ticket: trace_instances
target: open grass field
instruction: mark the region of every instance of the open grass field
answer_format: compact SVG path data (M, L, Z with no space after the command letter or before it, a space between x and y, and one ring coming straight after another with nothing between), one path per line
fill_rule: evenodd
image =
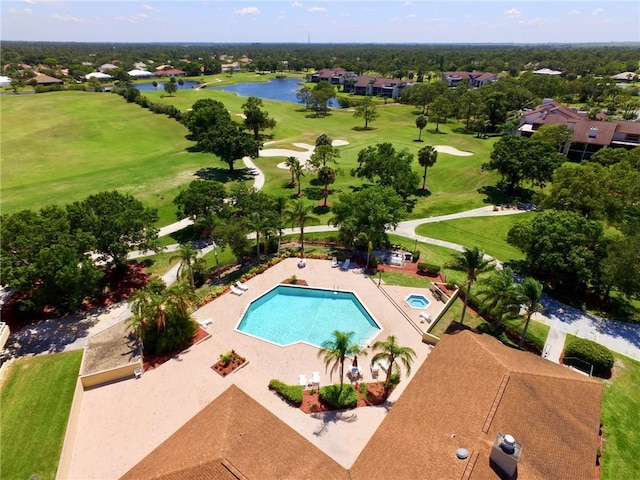
M22 358L11 366L3 383L0 397L2 408L1 424L2 438L0 449L2 461L1 478L6 479L28 479L36 476L42 480L55 478L82 356L82 349L73 352Z
M508 244L506 240L509 229L516 223L532 218L535 213L528 212L514 215L458 219L434 223L421 224L416 230L416 234L460 244L470 248L478 245L489 255L503 262L510 260L519 260L524 258L523 252Z
M601 479L606 480L640 478L640 463L637 455L640 450L640 431L638 417L640 410L640 363L625 356L614 353L616 359L613 378L605 381L602 417L604 435L603 460L601 467Z
M188 151L193 143L185 139L187 130L176 121L129 103L117 95L81 92L53 92L48 94L5 96L0 106L3 123L0 139L3 153L0 190L3 213L12 213L22 209L37 209L48 204L66 204L100 191L116 189L133 194L147 205L159 209L161 226L175 221L175 209L171 202L181 186L186 185L200 168L212 167L215 177L223 181L248 181L248 175L229 178L226 166L212 155ZM486 197L478 192L481 187L495 183L495 175L481 171L480 165L487 161L494 140L477 139L472 135L457 133L461 125L455 121L441 126L441 133L435 134L430 123L423 133L423 143L416 142L415 111L414 107L392 104L378 106L379 117L366 132L361 129L362 120L354 118L351 110L334 110L326 117L318 118L306 111L302 105L264 100L264 107L279 124L271 133L272 148L288 148L295 142L313 143L319 134L325 132L333 138L349 141L349 145L340 148L341 158L336 166L342 172L333 186L330 201L340 193L361 184L361 180L350 176L350 172L357 164L357 154L363 147L389 141L399 150L405 148L415 154L423 145L450 145L475 154L469 157L457 157L441 153L435 166L429 169L427 183L431 190L431 196L418 196L411 218L449 213L481 206ZM170 98L162 91L144 93L154 102L168 102L185 112L199 98L212 98L223 101L234 117L239 115L246 99L227 92L207 88L202 90L182 89ZM266 192L278 195L290 195L294 192L286 187L289 171L274 168L283 159L272 158L255 161L267 174ZM320 189L311 173L302 178L302 189L306 197L315 202L320 201ZM264 81L274 76L222 75L204 78L209 82ZM415 169L422 176L422 171L416 160ZM329 214L322 214L320 220L325 221Z

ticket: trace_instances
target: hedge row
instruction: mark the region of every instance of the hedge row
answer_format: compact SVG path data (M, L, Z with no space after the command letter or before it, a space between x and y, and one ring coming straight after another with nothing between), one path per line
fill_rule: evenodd
M330 385L320 388L320 400L334 408L353 408L357 406L357 394L355 388L349 384L345 384L341 386L339 385Z
M438 275L442 269L441 265L423 262L418 264L417 269L419 273L434 276Z
M564 354L563 363L585 370L585 363L589 364L593 366L593 375L606 378L610 377L612 368L614 364L614 357L611 351L604 346L589 340L575 337L566 345Z
M292 405L296 407L300 407L302 403L303 395L303 387L299 385L288 385L276 379L272 379L269 383L269 389L274 391L285 400Z

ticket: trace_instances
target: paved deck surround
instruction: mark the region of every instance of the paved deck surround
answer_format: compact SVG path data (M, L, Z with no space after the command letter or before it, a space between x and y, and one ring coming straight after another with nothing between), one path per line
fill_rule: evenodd
M367 407L340 413L305 415L298 409L289 406L267 388L269 380L276 378L295 385L299 374L321 371L321 384L330 383L330 378L317 354L318 348L303 344L282 348L234 331L246 305L279 282L294 275L314 286L355 291L366 307L383 329L375 340L384 339L390 334L397 335L400 344L412 347L419 356L413 367L414 373L430 353L430 347L421 341L421 335L378 289L377 284L358 270L340 271L325 260L308 260L306 268L298 269L296 259L288 259L247 282L249 290L241 297L227 293L195 312L198 319L213 318L213 323L206 328L213 336L137 380L128 380L85 391L70 471L70 478L83 479L117 478L126 472L233 383L345 467L351 466L387 413L386 407ZM210 369L220 354L233 348L251 362L244 368L224 379ZM386 290L401 307L406 294L416 292L428 294L426 279L424 289L391 287ZM392 403L401 394L408 382L404 380L389 398ZM434 300L427 309L434 316L443 304ZM419 310L402 307L419 325ZM364 381L372 381L371 371L364 369ZM360 356L362 365L367 361Z

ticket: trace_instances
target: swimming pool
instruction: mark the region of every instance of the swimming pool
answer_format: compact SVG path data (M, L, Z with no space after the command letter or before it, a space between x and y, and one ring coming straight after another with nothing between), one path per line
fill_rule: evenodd
M332 338L333 331L354 332L353 341L363 346L367 345L382 329L365 308L353 292L337 291L298 286L278 285L254 301L248 306L235 330L281 346L286 346L299 342L307 343L319 347L323 342Z
M426 309L430 303L426 296L419 294L411 294L405 298L405 302L412 308L417 309Z

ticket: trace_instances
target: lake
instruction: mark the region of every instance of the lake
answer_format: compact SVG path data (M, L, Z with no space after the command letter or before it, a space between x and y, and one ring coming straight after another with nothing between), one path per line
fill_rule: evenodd
M298 104L300 103L296 96L297 91L302 87L303 79L287 78L277 78L268 82L240 83L218 87L207 87L235 93L240 96L245 97L256 97L265 99L281 101ZM332 108L340 108L336 98L334 98L329 105Z
M158 82L157 88L154 87L152 83L136 84L134 87L140 91L164 91L164 82ZM195 88L198 84L198 82L188 80L184 80L184 84L181 88L180 85L176 83L178 89Z

